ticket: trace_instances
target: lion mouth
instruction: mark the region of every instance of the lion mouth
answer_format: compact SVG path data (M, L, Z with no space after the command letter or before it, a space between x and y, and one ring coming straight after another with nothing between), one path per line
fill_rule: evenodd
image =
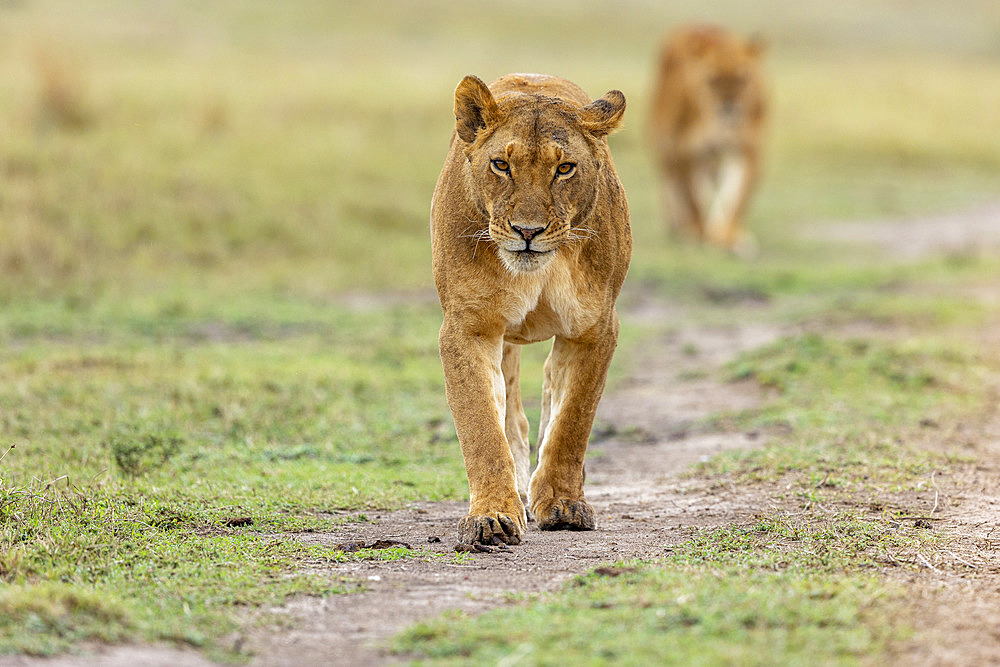
M501 254L503 261L512 271L520 273L522 272L529 273L540 269L550 261L551 257L554 253L556 249L542 250L537 250L529 248L524 248L517 250L509 250Z

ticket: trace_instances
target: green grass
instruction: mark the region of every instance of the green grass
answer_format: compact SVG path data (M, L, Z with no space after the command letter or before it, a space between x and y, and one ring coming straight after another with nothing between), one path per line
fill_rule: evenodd
M364 510L397 506L408 500L464 497L465 477L439 385L435 309L401 307L394 316L309 308L280 319L260 319L253 312L232 320L179 316L151 321L131 314L122 320L80 318L38 327L42 314L26 310L4 319L0 374L13 380L0 386L0 429L5 443L17 444L0 462L0 575L13 595L58 581L67 595L88 594L115 602L115 620L75 629L80 618L104 608L82 604L41 623L52 630L25 634L14 623L0 626L0 651L63 651L78 639L164 638L207 646L235 625L240 607L277 603L293 593L325 594L345 590L338 582L303 572L313 559L334 559L333 544L323 549L302 547L291 535L271 537L274 533L330 529L345 521L364 520ZM237 530L227 525L247 519L253 523ZM380 557L417 557L400 551Z
M475 618L456 616L414 626L395 641L396 651L435 664L495 663L516 656L532 664L646 664L697 665L801 663L852 664L880 650L906 630L893 625L884 612L899 604L901 590L867 572L884 554L919 548L926 540L922 535L894 529L882 522L846 515L817 521L764 518L751 525L703 530L653 563L623 563L577 578L560 592L514 609L493 610Z
M0 592L0 633L9 637L16 637L16 646L20 651L36 654L45 654L71 647L75 641L94 640L109 642L119 641L130 635L131 623L121 602L97 591L55 583L47 583L30 588L7 588Z
M4 621L0 625L0 644L5 652L47 654L70 649L76 641L137 639L170 640L214 649L213 640L239 626L239 608L279 603L293 593L332 594L350 587L328 575L302 572L307 564L321 559L330 549L309 548L290 540L269 539L255 531L226 528L181 502L159 499L154 493L108 487L58 491L44 484L5 488L0 501L1 532L0 571L6 584L0 598Z
M428 203L452 127L452 89L467 72L489 79L511 71L543 71L572 78L594 96L619 87L630 100L625 129L610 141L631 205L636 250L623 302L652 297L680 305L689 318L718 325L754 317L824 329L858 322L924 331L910 343L801 336L745 356L729 372L764 381L778 396L759 413L720 417L719 423L759 428L791 423L793 432L758 454L715 460L700 474L746 482L793 475L793 493L832 498L824 479L853 492L867 468L902 489L949 460L909 447L905 463L893 458L895 437L908 441L923 412L943 422L981 406L983 375L995 367L971 351L968 333L994 317L983 303L948 296L952 288L992 279L1000 268L995 258L959 255L908 264L814 240L807 233L831 220L864 220L965 207L1000 196L1000 155L993 142L1000 96L996 37L1000 16L992 0L967 0L960 9L925 0L903 10L891 2L778 2L764 15L750 3L583 3L567 8L520 1L502 6L443 3L268 3L258 0L150 5L114 0L0 5L0 453L17 444L0 462L0 652L57 653L85 641L175 640L214 650L245 609L276 603L288 595L344 591L347 584L309 573L313 564L358 557L423 558L422 551L351 554L300 545L289 532L326 529L411 500L465 498L465 476L443 394L436 344L439 313L430 293ZM656 42L669 26L699 18L767 34L774 103L764 179L750 216L763 253L750 263L669 241L663 231L644 132ZM636 574L662 601L636 610L644 627L689 646L709 641L739 660L742 639L777 660L803 655L828 626L831 660L878 653L886 635L881 584L857 568L841 574L800 554L799 566L774 569L777 546L722 532L705 538L740 548L694 561L697 543ZM620 586L613 612L627 614L637 586L590 577L563 602L594 641L605 641L587 591ZM684 322L636 325L625 318L613 380L622 377L645 337ZM529 415L536 424L543 348L526 353L524 392ZM774 599L779 611L760 627L746 627L738 610ZM696 600L694 625L681 622L672 586ZM835 590L807 615L809 590ZM827 473L842 458L846 472Z
M851 492L870 493L874 490L902 491L923 483L933 470L946 470L961 454L940 442L936 448L926 447L926 424L951 423L988 411L993 399L991 378L998 374L997 360L978 351L972 341L924 339L892 341L806 334L787 338L747 354L728 365L731 380L752 378L773 395L762 408L737 415L716 417L722 423L729 421L739 426L779 434L775 442L759 450L723 454L695 469L701 475L731 475L738 481L787 477L787 486L809 501L826 497L841 498Z
M319 509L393 504L416 497L411 489L419 486L421 497L454 497L461 492L464 476L453 454L456 445L440 392L435 310L403 307L394 314L349 314L337 309L323 314L329 321L270 322L181 320L150 334L141 330L158 325L145 321L86 327L69 342L51 338L59 333L14 335L0 359L5 375L18 380L0 387L4 413L0 419L7 437L22 445L4 461L4 477L12 484L70 474L73 484L106 477L144 488L174 490L198 503L223 494L227 502L250 511L279 509L283 503ZM81 346L77 336L89 336L91 341Z

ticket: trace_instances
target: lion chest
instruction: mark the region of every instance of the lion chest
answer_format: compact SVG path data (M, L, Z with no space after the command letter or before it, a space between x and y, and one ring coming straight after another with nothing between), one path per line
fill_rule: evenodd
M580 292L570 275L554 271L555 275L518 299L505 314L507 323L505 334L505 341L520 344L538 342L557 336L568 338L575 338L592 325L596 319L585 294Z

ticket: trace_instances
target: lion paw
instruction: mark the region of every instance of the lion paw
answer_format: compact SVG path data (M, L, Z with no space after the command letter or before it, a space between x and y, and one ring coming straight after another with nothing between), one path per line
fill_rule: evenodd
M586 501L582 499L551 499L536 503L532 509L541 530L593 530L596 526L596 518L594 510Z
M515 545L520 544L523 529L514 518L502 513L496 513L489 515L472 515L462 518L458 525L458 537L460 543L494 545L504 544Z

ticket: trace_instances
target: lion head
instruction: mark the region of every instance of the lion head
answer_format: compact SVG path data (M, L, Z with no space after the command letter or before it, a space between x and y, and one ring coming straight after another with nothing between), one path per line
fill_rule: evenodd
M683 72L684 84L689 96L688 113L692 121L716 127L718 132L740 132L760 121L765 101L761 60L765 47L764 42L756 36L745 39L715 26L703 26L682 31L675 36L671 48L664 50L663 70L678 68Z
M510 92L495 98L488 87L476 76L466 76L458 85L455 95L456 134L465 144L466 174L477 208L489 225L477 231L481 239L490 241L507 268L516 274L542 270L562 246L587 237L587 219L592 215L598 195L599 174L605 166L599 157L607 152L605 136L618 127L625 109L625 99L621 91L609 91L604 97L584 106L538 93Z

